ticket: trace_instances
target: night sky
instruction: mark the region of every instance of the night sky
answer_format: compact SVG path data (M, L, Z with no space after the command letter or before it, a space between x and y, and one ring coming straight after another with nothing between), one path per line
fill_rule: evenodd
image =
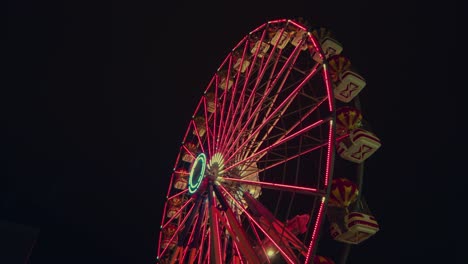
M8 247L0 247L0 254L20 261L26 248L32 248L28 254L30 264L75 263L108 263L149 264L155 262L157 238L168 182L182 138L195 106L208 82L230 50L250 31L269 20L302 17L313 24L331 29L343 45L344 52L368 83L360 95L364 115L382 142L382 147L366 162L363 191L370 207L380 226L380 231L362 244L352 247L348 263L463 263L452 233L462 222L453 222L453 202L458 199L454 184L461 175L455 168L463 155L456 153L460 113L455 101L463 87L455 82L457 32L461 30L457 22L456 7L446 1L439 5L426 3L422 5L373 1L348 1L341 5L314 3L323 1L293 1L256 3L231 1L224 3L201 4L197 1L162 3L155 1L101 1L97 3L78 1L21 1L8 1L6 28L3 34L1 102L0 173L0 241Z

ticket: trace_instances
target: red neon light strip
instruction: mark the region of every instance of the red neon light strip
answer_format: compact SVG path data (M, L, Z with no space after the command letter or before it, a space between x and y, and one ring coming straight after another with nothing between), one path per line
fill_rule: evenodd
M206 228L207 227L207 223L208 217L206 217L207 215L207 208L205 205L203 215L204 219L203 226L203 230L201 234L202 237L200 238L202 239L200 244L199 255L199 259L198 263L200 264L203 256L203 248L205 241L206 237L208 236ZM209 244L209 240L208 238L208 242Z
M194 230L196 226L195 222L199 220L199 218L200 217L196 216L196 220L194 221L192 225L192 229L191 233L189 237L189 240L187 241L187 245L189 245L193 238L194 232L195 234ZM185 256L187 255L189 247L187 246L185 246L185 248L182 252L181 257L179 261L180 263L184 263Z
M198 145L200 146L202 152L205 152L203 145L203 143L199 134L198 128L196 126L194 119L192 119L191 122L192 126L193 124L194 130L196 133L197 139L199 143Z
M195 204L193 204L189 211L183 220L177 228L173 235L169 241L168 246L171 243L185 223L187 221L188 217L195 206ZM167 247L165 248L164 248L162 252L158 255L158 258L164 255L165 251L169 248Z
M238 109L244 109L244 100L248 83L248 81L252 72L254 68L255 67L251 66L247 72L247 74L244 80L244 84L236 106L236 111L235 109L234 113L238 113L240 110ZM231 122L230 123L228 131L233 131L230 133L235 133L233 132L237 130L233 128L235 118L232 118ZM244 55L246 50L250 43L247 39L244 48ZM252 65L255 65L257 58L255 55L251 64ZM223 145L226 145L225 141L232 136L230 135L225 137L227 138L226 139L223 143ZM237 118L239 124L240 122L241 117ZM223 147L223 152L227 153L226 152ZM238 127L237 122L235 127Z
M313 231L311 239L307 253L306 258L304 263L309 263L309 258L311 257L311 253L314 249L316 245L319 232L322 221L322 216L324 208L324 202L323 199L320 205L319 212L316 221L314 225Z
M190 199L182 206L181 207L169 220L168 218L167 222L160 228L166 228L168 224L172 222L177 216L179 216L184 208L187 207L190 202L194 200L193 199Z
M255 62L258 57L258 53L260 50L260 46L258 49L257 48L253 57L254 58L253 61L252 65L256 65L255 64ZM251 98L254 98L255 92L258 85L258 82L257 82L253 89L251 94L254 95L249 97L248 104L251 100ZM240 121L237 123L240 123L242 118L243 117L245 112L248 108L246 107L242 107L242 112L238 120ZM265 29L262 33L262 36L259 41L261 44L264 39L266 34L266 30ZM248 78L245 79L244 88L244 92L248 83L249 78ZM253 66L249 68L249 73L248 77L250 76L250 74L254 67ZM231 133L233 134L238 129L230 129ZM257 77L257 79L261 78L262 75L263 77L264 72L263 70L259 77ZM228 144L232 146L235 144ZM246 129L241 129L244 130ZM227 153L229 152L228 150Z
M237 91L238 84L240 77L241 70L238 70L236 75L235 82L231 90L231 97L229 106L226 118L226 122L229 122L229 125L225 125L220 140L221 144L220 145L220 151L224 153L224 144L226 136L227 130L226 132L226 128L232 124L232 120L231 122L228 121L233 119L234 117L231 118L231 114L234 108L233 104L234 104L235 100L235 96ZM242 69L245 58L246 51L247 45L244 45L244 47L242 57L240 61L240 69ZM232 57L232 52L231 55Z
M265 119L266 121L256 129L257 130L252 133L254 135L258 133L275 115L289 100L292 100L293 96L297 95L299 91L305 84L315 73L317 69L318 68L313 68L313 69L307 76L294 90L270 115L270 116ZM242 148L248 141L249 143L249 139L248 139L239 146L237 148L226 160L228 161L232 159Z
M172 196L168 197L166 197L168 201L169 200L170 200L179 196L180 196L185 193L188 192L188 189L184 189L186 190L183 190L179 192ZM192 199L193 198L189 199L192 200Z
M299 28L302 30L307 30L305 27L292 20L288 20L288 23L290 23Z
M210 147L210 130L208 124L208 109L206 96L204 96L204 112L205 120L206 134L207 144L208 156L211 157L212 155L212 153Z
M318 190L315 188L302 187L298 186L282 184L259 181L256 181L246 180L234 178L223 178L223 181L227 181L236 182L252 185L264 187L269 189L282 190L295 192L299 192L321 196L325 195L324 194L323 192Z
M268 151L273 148L274 148L283 143L307 131L320 125L324 122L324 120L320 120L292 134L287 137L284 138L280 141L276 142L269 146L261 150L247 158L246 160L237 162L230 166L225 169L225 170L229 170L248 160L251 160L257 156L261 155L264 152ZM241 148L242 146L238 147ZM233 158L232 155L231 158Z

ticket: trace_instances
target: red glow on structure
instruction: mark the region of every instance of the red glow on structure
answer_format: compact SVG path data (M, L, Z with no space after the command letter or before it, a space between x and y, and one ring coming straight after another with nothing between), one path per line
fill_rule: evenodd
M290 262L288 263L293 263L295 262L291 259L289 257L281 248L271 237L266 230L264 230L260 224L245 210L244 206L239 203L222 185L218 185L224 192L226 194L236 203L237 207L241 209L251 222L255 224L259 230L261 230L264 235L272 242L282 255L283 256Z
M307 30L305 27L292 20L288 20L288 23L290 23L299 28L305 31Z

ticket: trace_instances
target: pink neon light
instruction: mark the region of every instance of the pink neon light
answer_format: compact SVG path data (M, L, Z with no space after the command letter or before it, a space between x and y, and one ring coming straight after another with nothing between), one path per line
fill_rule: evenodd
M327 157L327 164L325 178L325 185L324 187L326 190L329 183L329 179L331 170L331 168L333 162L333 158L334 148L335 144L333 144L335 141L334 137L333 124L334 120L330 120L329 124L329 139Z
M296 186L283 184L274 183L258 181L245 180L241 179L233 178L223 178L223 180L228 181L243 183L247 184L252 185L260 186L273 189L278 189L292 191L304 192L310 194L314 194L322 196L323 194L322 192L317 190L316 188L312 188Z
M268 121L274 117L281 108L283 108L286 103L290 100L292 100L292 97L297 95L298 92L305 84L315 73L317 69L318 68L314 68L307 76L294 90L270 115L270 116L266 118L266 121L255 130L252 134L253 135L257 134L267 123ZM237 148L234 152L230 154L229 158L225 159L228 161L232 159L242 148L245 144L249 142L249 140L245 140L240 146L236 146ZM249 119L246 123L246 124L249 122L251 118L249 118Z
M180 230L184 225L188 218L188 217L195 206L195 203L190 209L189 211L183 220L177 228L170 240L168 244L170 244L179 232ZM164 248L162 252L159 254L158 258L164 255L165 251L169 248L167 247L165 248Z
M261 150L247 158L246 160L250 160L257 156L262 154L264 152L268 151L273 148L274 148L283 143L313 128L320 125L324 122L324 120L320 120L294 133L289 136L284 138L280 141L276 142L268 147L264 148L266 149ZM228 170L233 168L245 161L240 161L226 168L225 170ZM238 148L241 148L247 141L246 141Z
M231 122L229 122L231 115L231 111L232 112L234 107L233 105L235 100L235 96L237 91L237 87L239 82L241 70L239 70L236 75L235 82L232 88L231 89L231 97L230 102L227 113L226 120L226 124L228 121L229 123L230 124L224 126L222 134L220 138L220 151L224 151L224 148L225 138L227 138L226 133L227 133L226 128L232 124L232 119L234 118L231 118ZM244 62L247 48L247 45L245 45L243 50L242 57L240 61L240 68L244 67L242 66ZM232 52L231 55L232 57Z
M328 70L327 64L324 64L323 76L324 78L327 91L327 95L329 99L329 110L332 111L333 111L334 107L333 100L334 102L334 96L332 86L330 83L329 75Z
M193 199L188 200L182 207L181 205L181 208L174 214L175 215L171 217L162 227L162 228L166 228L168 224L172 222L175 218L181 214L181 213L188 205Z
M200 264L202 260L202 255L205 242L206 237L210 234L206 234L207 231L206 230L208 218L206 217L207 213L207 207L204 207L203 217L204 215L203 230L201 234L201 240L199 252L199 256L198 259L199 259L198 263ZM209 240L208 238L208 242L209 244Z
M251 227L252 230L255 236L261 247L263 252L266 257L265 259L266 259L268 263L271 263L267 253L264 246L263 245L262 240L259 235L257 231L251 222L250 221L248 222Z
M321 148L327 145L329 143L327 142L328 143L323 143L314 147L304 151L295 155L292 155L287 158L280 161L272 164L270 166L264 167L263 169L256 171L259 173L268 170L272 168L280 165L286 163L286 162L296 158L304 155L311 152ZM246 177L251 174L248 174L244 176Z
M187 192L188 192L188 189L184 189L186 190L183 190L179 192L172 196L168 197L167 196L167 200L170 200L182 195ZM191 199L189 201L193 199L191 197Z
M205 152L204 148L202 143L203 143L199 134L198 128L196 126L194 119L192 119L191 122L192 126L193 124L194 130L196 133L197 139L199 143L198 145L200 146L202 152Z
M216 198L212 197L213 203L210 207L210 220L211 240L216 244L212 245L214 246L214 248L210 249L215 251L211 253L213 253L215 257L214 262L216 264L221 264L222 254L220 242L219 237L219 230L218 219L217 210L214 199ZM213 196L213 193L209 194ZM212 190L211 187L210 190Z
M193 153L184 145L182 145L182 146L186 151L186 152L192 156L194 159L195 157L194 153Z
M250 35L258 31L259 31L267 26L267 23L263 24L258 27L249 33L249 35Z
M291 259L289 257L274 240L269 235L255 219L245 210L244 206L239 203L222 185L219 185L219 186L236 204L250 220L253 223L261 230L264 234L275 246L281 253L289 262L289 263L293 263L295 262Z
M188 241L187 244L188 246L191 241L192 241L194 233L195 233L194 230L196 226L195 222L199 220L198 214L196 217L196 221L192 224L192 231L190 232L190 236ZM180 263L184 263L185 256L186 256L189 249L189 248L190 247L186 246L181 255Z
M303 30L307 30L305 27L292 20L288 20L288 23L290 23Z
M225 109L227 95L230 89L233 89L233 87L229 88L229 84L231 71L232 61L232 56L228 56L229 60L229 64L227 73L225 77L226 79L225 89L223 95L223 100L220 113L220 117L218 127L218 136L219 138L221 134L222 136L223 126L223 109ZM219 140L217 140L215 144L217 149L219 146ZM217 129L216 128L216 123L214 123L214 127L213 130Z
M307 253L306 258L304 263L309 263L309 258L311 257L311 253L315 247L317 240L318 235L322 221L322 216L324 208L324 202L322 199L320 206L318 214L314 227L311 239Z
M208 112L207 99L205 95L204 97L204 114L205 118L206 136L207 142L208 156L212 157L212 153L210 147L210 130L208 124ZM216 109L215 110L216 112Z
M273 20L268 22L269 24L278 23L283 23L289 20L285 19L279 19L277 20Z

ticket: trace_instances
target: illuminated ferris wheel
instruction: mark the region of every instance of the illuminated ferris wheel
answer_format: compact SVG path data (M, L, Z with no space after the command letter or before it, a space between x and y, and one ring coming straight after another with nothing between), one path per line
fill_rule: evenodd
M349 176L333 177L337 157L346 162L359 166L381 146L377 136L365 128L360 110L354 103L358 94L366 85L365 81L351 66L350 61L341 55L342 45L324 28L309 30L301 20L281 19L264 23L246 35L227 55L204 90L186 130L175 163L167 193L157 248L158 263L333 263L333 258L321 256L318 247L320 236L329 235L339 243L359 243L378 231L378 224L370 213L355 204L362 204L359 194L360 185ZM322 232L328 225L330 232Z

